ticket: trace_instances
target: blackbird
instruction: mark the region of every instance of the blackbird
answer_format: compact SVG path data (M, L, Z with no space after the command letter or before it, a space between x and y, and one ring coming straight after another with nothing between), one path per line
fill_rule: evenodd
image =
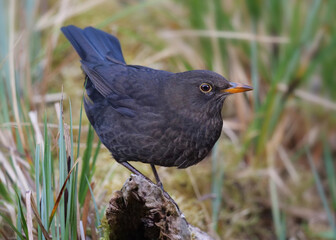
M224 100L230 94L252 90L250 86L230 82L220 75L214 72L205 70L197 70L175 73L159 70L137 65L127 65L124 59L120 44L117 38L107 33L92 27L87 27L83 29L72 25L60 28L80 57L81 65L86 77L84 104L86 113L89 120L101 141L111 152L115 160L136 174L143 175L127 162L132 161L138 161L150 164L153 170L157 182L162 186L154 165L170 167L186 168L199 162L206 157L220 136L222 128L222 119L221 112Z

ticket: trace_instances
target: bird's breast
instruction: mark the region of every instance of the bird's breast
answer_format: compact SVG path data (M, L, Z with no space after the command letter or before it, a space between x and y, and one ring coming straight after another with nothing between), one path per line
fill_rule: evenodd
M187 117L185 118L178 117L174 118L169 118L169 123L160 139L161 145L165 150L164 154L167 163L168 161L170 166L176 166L180 168L184 168L197 163L206 157L218 139L220 135L222 127L222 120L219 118L212 118L200 119Z

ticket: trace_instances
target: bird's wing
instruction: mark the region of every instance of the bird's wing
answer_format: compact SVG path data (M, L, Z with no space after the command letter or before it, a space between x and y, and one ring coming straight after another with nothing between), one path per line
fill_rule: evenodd
M93 84L94 88L120 113L134 118L136 112L132 110L138 107L136 106L144 107L158 104L158 98L160 90L160 82L173 73L151 69L146 67L120 64L110 64L106 62L98 63L100 64L81 61L83 69Z
M113 64L109 64L105 62L98 63L86 62L81 60L83 70L87 75L93 84L94 88L105 98L109 95L117 91L116 80L122 78L123 74L127 74L127 69L125 65Z

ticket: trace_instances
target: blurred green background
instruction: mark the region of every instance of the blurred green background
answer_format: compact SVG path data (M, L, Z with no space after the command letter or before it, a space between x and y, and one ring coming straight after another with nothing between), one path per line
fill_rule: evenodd
M99 142L81 109L84 78L77 55L60 31L60 27L71 24L81 27L94 26L117 36L121 43L126 62L176 72L194 69L206 69L216 71L232 81L251 84L255 91L230 97L225 103L223 111L224 123L222 135L209 157L197 165L185 170L162 167L158 169L166 190L176 200L188 221L218 239L336 239L336 165L335 161L336 151L336 0L188 0L184 1L162 0L62 0L58 1L46 0L0 0L0 239L32 237L45 240L48 232L53 238L72 239L86 236L92 239L106 237L104 211L113 192L120 189L130 173L113 161L109 152ZM151 177L151 169L143 163L133 165Z

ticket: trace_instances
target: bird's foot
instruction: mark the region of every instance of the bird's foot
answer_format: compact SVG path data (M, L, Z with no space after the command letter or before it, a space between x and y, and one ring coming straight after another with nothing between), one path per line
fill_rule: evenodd
M158 181L157 184L158 188L159 186L164 193L165 191L163 185L161 181Z
M151 182L152 182L152 181L139 171L130 164L127 162L120 162L121 166L122 165L134 174L140 176L141 176L147 180Z
M156 185L161 189L164 196L168 199L172 201L177 208L179 212L180 210L177 204L168 193L164 190L163 185L159 177L154 165L151 164L152 169L156 180ZM127 168L129 170L134 174L140 176L144 178L150 182L153 183L153 181L152 181L136 169L130 164L127 162L121 162L120 164Z

